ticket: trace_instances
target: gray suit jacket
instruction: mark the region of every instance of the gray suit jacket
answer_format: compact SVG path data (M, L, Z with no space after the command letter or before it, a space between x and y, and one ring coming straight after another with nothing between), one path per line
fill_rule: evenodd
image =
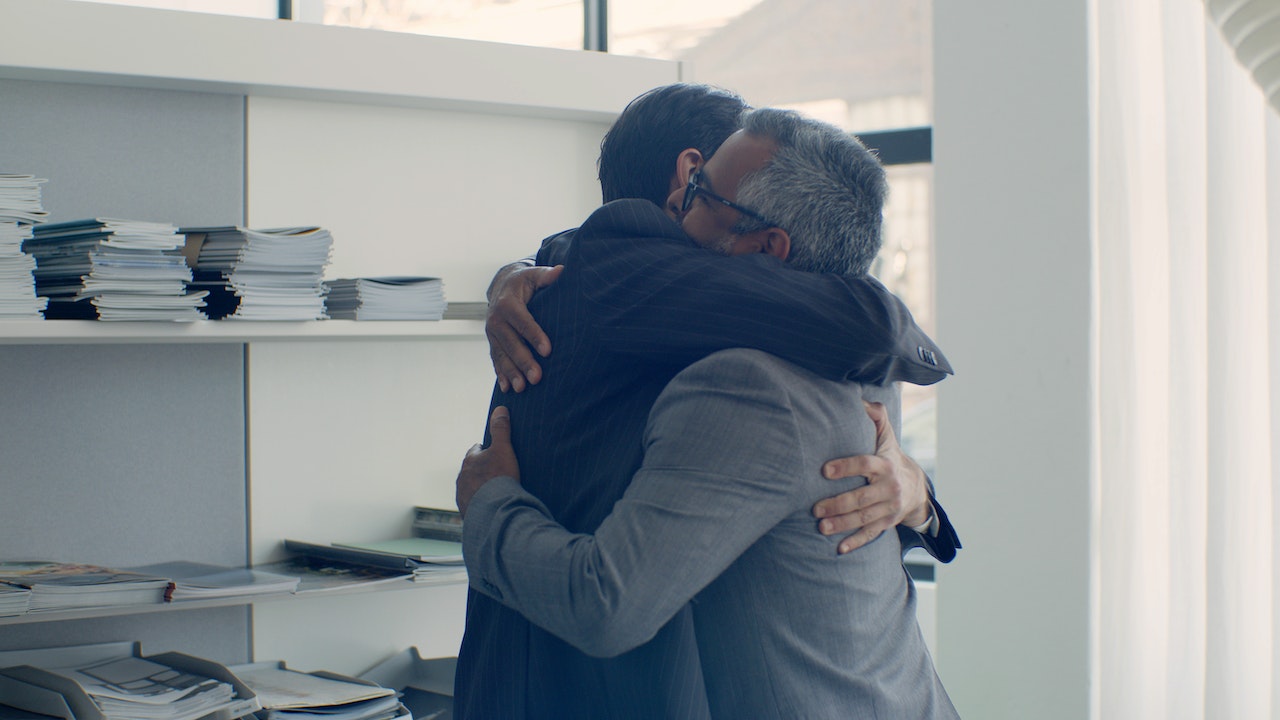
M473 498L464 527L464 552L473 587L516 609L537 624L592 655L612 656L642 644L692 598L699 649L713 716L720 718L957 718L936 674L915 619L916 591L902 566L898 538L892 531L855 552L841 556L835 551L838 540L817 534L810 510L815 501L865 482L862 478L835 484L818 474L825 459L873 451L874 427L859 411L861 398L885 402L897 422L898 398L894 389L830 381L757 350L730 350L716 353L682 371L658 398L646 431L644 465L595 535L571 534L555 523L540 502L508 477L489 482Z

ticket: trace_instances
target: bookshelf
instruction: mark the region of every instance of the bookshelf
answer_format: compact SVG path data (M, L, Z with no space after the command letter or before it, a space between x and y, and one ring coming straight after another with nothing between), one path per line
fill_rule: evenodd
M542 237L578 223L599 201L594 164L600 137L615 112L643 90L680 79L680 65L662 61L61 0L0 0L0 22L12 40L0 46L0 169L48 178L43 194L52 221L105 216L193 225L325 226L336 241L328 278L406 274L443 277L449 301L480 301L494 268L530 253ZM0 322L0 370L10 382L0 398L0 547L6 555L127 567L180 559L224 565L264 564L283 558L280 540L380 540L408 533L414 504L452 507L452 481L465 450L480 439L492 378L481 322L448 319L440 322L193 323ZM292 667L357 674L413 644L425 657L455 655L463 626L465 585L406 586L406 590L231 602L0 619L0 650L126 640L140 640L146 653L181 651L230 664L283 659Z
M418 591L441 586L465 586L466 580L450 577L441 579L416 581L406 577L394 582L384 582L368 586L354 586L300 594L280 593L246 597L227 597L127 606L46 611L9 617L0 617L0 626L58 622L74 620L146 615L154 613L185 612L214 608L235 607L281 602L285 603L306 602L313 599L364 594L409 591Z
M413 321L370 321L336 320L301 322L200 321L193 323L104 322L76 320L50 321L0 321L0 345L85 344L224 343L240 344L264 341L358 341L480 338L484 336L483 321L473 320Z

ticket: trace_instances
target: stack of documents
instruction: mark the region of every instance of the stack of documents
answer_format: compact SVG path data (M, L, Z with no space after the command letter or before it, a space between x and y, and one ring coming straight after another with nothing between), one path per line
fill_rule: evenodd
M325 319L323 273L331 258L332 238L327 230L317 227L302 227L256 230L228 226L183 229L187 236L186 254L195 269L196 279L194 286L210 292L208 315L214 319L226 318L252 320L308 320Z
M300 596L320 594L341 594L347 592L360 592L375 586L403 586L412 579L411 569L405 567L395 568L370 567L306 556L298 556L287 560L259 566L258 569L279 574L298 576L299 583L294 593Z
M30 589L0 584L0 617L21 615L27 613L31 593Z
M142 573L114 569L93 565L49 562L45 561L20 561L16 562L0 562L0 584L30 591L29 611L33 613L60 610L95 608L162 603L169 584L169 579Z
M23 243L32 237L32 224L43 221L47 214L42 207L40 185L47 181L30 175L0 174L0 319L41 319L48 299L36 296L34 278L35 260L23 252Z
M37 290L50 298L46 317L133 321L137 320L190 321L203 319L204 292L187 293L192 274L181 252L184 239L175 225L141 221L96 218L69 222L39 225L24 246L36 259L35 277Z
M58 668L58 672L74 680L101 710L107 720L195 720L218 710L237 705L235 688L228 683L183 671L141 657L122 657L84 667Z
M460 513L455 510L415 506L412 530L415 537L431 538L461 543L463 532L463 521Z
M264 720L280 720L324 718L328 720L391 720L411 717L401 704L395 691L378 685L326 672L304 673L288 669L281 664L264 662L230 667L231 671L256 694L264 711L259 717L265 716Z
M327 281L328 291L326 302L329 317L336 319L375 320L441 320L447 308L441 278L398 276L397 277L347 278Z
M143 657L140 643L116 642L110 643L0 651L0 702L29 712L46 713L58 718L89 720L225 720L248 717L261 707L252 690L217 662L172 651Z
M418 537L411 537L378 542L358 543L335 543L328 545L285 539L286 550L311 558L360 566L407 571L411 573L414 581L420 583L438 583L465 582L466 575L460 542Z
M205 599L235 597L253 597L272 594L292 593L299 585L299 578L251 568L237 568L185 561L176 561L132 568L131 571L167 578L169 582L165 597L167 601L176 602Z

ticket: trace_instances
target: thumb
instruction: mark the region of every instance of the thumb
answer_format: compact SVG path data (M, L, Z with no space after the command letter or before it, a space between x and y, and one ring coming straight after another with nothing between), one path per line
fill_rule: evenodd
M537 267L533 268L534 272L531 273L530 284L533 290L542 289L554 283L559 277L563 271L564 265L557 265L553 267Z
M491 415L490 422L490 430L491 440L490 447L499 444L511 446L511 433L509 411L505 406L497 406Z
M878 456L888 450L896 449L898 445L892 426L889 421L888 413L883 403L872 403L864 400L864 406L868 415L875 425L876 433L876 445L875 452Z

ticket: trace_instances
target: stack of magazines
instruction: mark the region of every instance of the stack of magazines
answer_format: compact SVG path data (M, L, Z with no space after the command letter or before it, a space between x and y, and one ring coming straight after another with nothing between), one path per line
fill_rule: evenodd
M438 278L397 276L398 277L346 278L328 281L327 310L330 317L336 319L371 320L441 320L446 308L442 280Z
M334 543L327 545L289 539L284 540L285 550L310 559L363 567L385 569L409 574L415 583L426 584L465 582L467 577L460 542L418 537L412 537L365 543Z
M5 585L0 582L0 617L23 615L28 612L31 591L27 588Z
M29 612L34 613L50 611L152 604L163 602L169 579L142 573L113 569L94 565L63 563L44 561L19 561L15 562L0 562L0 585L7 586L29 591Z
M207 313L211 319L279 320L310 320L325 319L323 273L330 260L332 237L327 230L317 227L302 227L256 230L228 226L183 229L187 236L187 255L195 270L195 287L210 292Z
M69 222L39 225L24 246L36 259L35 279L37 291L50 297L46 317L132 321L137 320L192 321L205 318L200 311L206 292L187 293L192 276L181 251L183 239L175 225L141 221L96 218Z
M176 602L216 598L245 598L294 592L299 585L299 578L250 568L237 568L187 561L175 561L144 566L128 568L132 571L167 578L169 582L165 597L165 601Z
M42 207L40 184L47 182L30 175L0 174L0 319L41 319L48 299L36 296L33 274L35 260L22 251L23 243L32 237L32 225L43 220L47 214Z

